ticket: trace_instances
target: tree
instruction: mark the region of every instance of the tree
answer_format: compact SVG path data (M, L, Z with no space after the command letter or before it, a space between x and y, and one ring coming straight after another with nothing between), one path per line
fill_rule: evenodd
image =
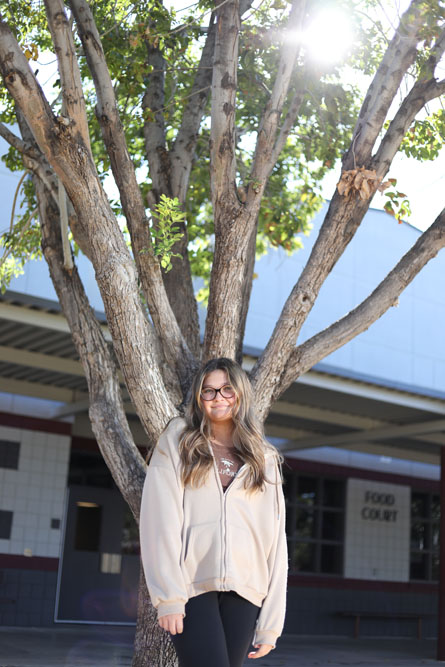
M296 232L305 229L319 202L317 182L342 154L342 174L309 259L288 298L271 337L250 374L263 420L272 404L299 375L374 323L396 300L421 269L445 244L445 209L370 296L347 315L300 345L297 338L323 283L359 227L377 189L387 186L383 181L398 150L433 157L445 119L439 111L427 121L415 119L426 104L445 92L445 80L437 81L437 68L445 47L445 8L441 0L413 0L389 41L376 20L363 29L359 13L373 7L371 1L346 0L336 4L351 12L361 36L349 54L349 65L374 76L359 110L355 105L357 90L342 84L339 67L322 68L310 58L299 36L315 14L331 4L321 0L267 0L254 10L249 0L227 0L215 6L203 1L193 8L202 14L172 28L175 15L156 0L99 0L90 6L83 0L45 0L44 8L30 0L9 0L0 17L0 67L4 83L1 134L11 145L7 163L30 173L24 187L28 208L3 237L3 245L17 260L35 252L40 234L42 250L87 378L90 398L89 414L97 442L117 485L137 520L145 466L129 430L113 357L91 309L75 265L72 248L80 248L94 266L117 358L129 396L152 443L169 419L179 412L198 362L214 356L240 357L256 253L269 245L283 245L289 252L297 248ZM175 664L170 643L158 631L142 576L134 666ZM33 61L45 47L56 53L59 75L51 103L37 81ZM208 306L203 345L200 341L192 275L208 276ZM102 180L110 168L119 191L120 202L109 201ZM401 95L394 118L388 118L392 102ZM396 214L397 191L387 204ZM17 123L21 134L9 130L7 123Z

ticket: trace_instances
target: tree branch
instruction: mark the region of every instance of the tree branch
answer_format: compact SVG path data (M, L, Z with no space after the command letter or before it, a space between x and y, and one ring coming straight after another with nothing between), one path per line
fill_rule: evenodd
M158 202L161 194L165 194L170 197L172 196L171 181L171 163L166 146L164 114L163 110L165 98L164 82L165 76L165 61L159 48L146 41L147 49L147 63L152 69L145 94L142 102L142 106L145 116L144 128L145 148L150 168L150 176L152 181L154 202Z
M252 379L257 393L265 405L269 405L275 392L275 387L281 384L280 378L285 371L289 357L293 350L301 328L315 302L322 284L353 237L369 207L374 191L366 200L354 195L349 197L341 196L336 189L308 261L284 306L282 312L264 352L258 360L252 372ZM384 57L364 102L348 155L353 156L353 165L356 159L369 161L358 163L369 167L371 157L370 152L384 121L388 107L397 91L400 81L414 58L419 29L422 23L422 13L425 9L423 3L416 0L402 17L399 28ZM346 157L343 164L349 164L350 158ZM399 146L403 137L399 135Z
M33 134L40 148L46 143L46 136L57 135L60 130L56 119L32 71L26 58L19 47L15 38L6 23L0 19L0 69L6 86L10 93L25 116L32 115L36 118Z
M440 96L445 93L445 81L437 81L434 76L436 67L445 50L445 30L442 30L432 49L427 64L407 96L403 101L388 128L376 154L372 160L372 165L375 169L380 179L384 178L396 153L400 147L403 138L417 114L427 102ZM425 76L426 72L430 73L430 79Z
M178 198L182 205L185 204L200 126L209 95L212 73L212 67L216 29L214 17L212 13L200 61L182 117L182 121L170 154L171 176L170 183L172 194ZM162 276L171 303L181 328L191 348L198 358L200 354L200 336L197 303L195 298L188 253L188 234L186 221L177 224L183 235L171 250L182 257L172 257L172 270Z
M55 122L50 108L14 37L4 22L0 22L0 67L7 87L23 114L48 162L61 179L77 214L79 225L91 250L90 255L95 271L116 353L133 403L149 436L158 435L168 421L176 412L167 392L160 373L151 329L141 304L134 264L107 198L100 183L91 155L79 133L73 136L68 125Z
M31 139L26 141L18 137L5 128L6 132L3 133L0 125L0 132L5 140L16 148L22 155L26 168L38 177L52 197L55 205L58 206L58 181L54 172L45 157L36 144L28 125L21 110L17 106L16 111L17 119L22 132ZM76 241L82 252L89 258L89 245L84 236L79 226L76 214L70 201L68 200L69 223Z
M169 197L177 196L183 205L186 191L176 192L175 187L183 187L188 183L181 183L182 165L178 164L176 171L172 157L167 148L165 133L164 111L165 97L165 61L161 50L146 39L147 51L147 62L152 70L142 104L145 115L144 129L145 147L149 165L152 189L149 193L148 202L152 210L154 223L156 226L156 216L155 207L163 194ZM190 349L198 358L200 354L199 325L197 306L194 293L188 254L188 236L185 222L181 222L177 225L183 236L172 248L173 253L178 253L181 257L171 257L172 271L162 273L162 277L169 301L180 329ZM176 174L176 181L174 185L173 179ZM194 90L197 95L199 89Z
M142 195L137 182L134 166L129 154L112 83L99 35L89 6L85 0L70 0L71 5L97 94L97 105L96 110L109 156L114 177L118 187L125 216L131 236L133 251L142 287L150 312L167 364L176 369L181 386L186 392L190 375L196 365L195 361L181 332L165 292L159 263L153 251L149 227Z
M289 106L289 108L271 153L270 162L274 164L276 163L286 143L288 137L294 125L306 91L305 91L304 87L300 87L295 93Z
M305 0L294 0L286 29L288 36L284 41L281 49L280 60L272 92L260 121L250 181L248 188L248 200L261 198L269 176L276 162L276 153L279 147L276 141L276 134L284 103L287 96L295 63L300 49L300 41L297 36L301 30L306 4ZM299 92L294 96L292 108L287 116L287 127L292 128L288 125L292 115L294 121L304 93ZM280 134L281 149L286 139L283 128ZM290 36L294 33L293 40Z
M2 123L0 123L0 136L19 152L26 161L26 167L38 176L42 182L51 194L55 202L58 203L58 192L56 182L50 178L51 172L49 165L44 159L42 154L38 148L18 137L13 133Z
M242 275L251 228L256 223L248 215L244 218L244 207L238 199L236 190L235 129L235 105L237 82L238 48L240 22L238 0L231 0L218 8L212 88L210 152L210 178L214 220L215 236L214 256L210 280L210 291L204 340L204 358L227 356L235 358L239 344L239 319L242 307Z
M0 123L0 136L8 143L23 155L27 155L29 157L34 158L38 158L38 151L34 150L32 146L28 143L24 141L12 132L2 123Z
M212 85L211 127L210 150L212 194L213 205L216 220L218 216L217 212L220 205L220 198L226 194L228 184L232 191L232 202L236 199L235 192L236 162L235 157L235 104L237 84L238 49L240 24L238 0L230 0L218 9L217 16L217 28Z
M91 151L88 124L80 72L77 60L73 37L62 0L44 0L48 22L57 58L62 90L63 112L80 133L86 147Z
M294 65L299 50L295 40L283 43L275 85L259 126L257 143L246 202L242 205L237 198L235 185L234 122L236 83L236 61L238 53L238 34L233 24L233 8L228 4L218 21L213 84L211 144L212 192L215 226L215 248L210 285L210 294L204 342L205 356L240 356L251 287L255 255L255 242L259 209L264 188L273 165L269 160L275 144L279 119L288 90ZM287 30L296 30L303 19L305 0L295 0L290 14ZM221 326L222 318L228 318L227 326ZM297 109L295 104L293 110L296 116Z
M404 75L415 60L419 31L424 23L426 4L420 0L414 0L402 16L395 34L388 47L371 84L361 108L358 120L354 129L351 147L343 159L343 166L345 170L367 165L374 145L385 120L390 106L398 90Z
M123 496L128 503L137 520L139 514L140 499L145 473L144 462L135 444L125 415L116 367L104 337L102 329L91 308L80 277L75 266L70 271L64 270L64 256L57 202L38 175L34 174L33 179L37 197L42 239L42 250L50 271L50 275L72 335L74 343L84 370L89 389L92 426L100 449L110 471ZM38 154L30 128L20 111L17 117L21 131L25 141L19 140L24 146L28 146L32 155ZM35 161L35 157L29 158L24 155L25 167L30 159Z
M445 245L445 208L429 228L419 237L417 241L367 299L341 319L295 348L290 357L280 381L276 386L273 394L272 401L276 400L297 377L306 372L322 359L348 342L367 329L376 321L392 306L397 305L398 297L420 271ZM263 416L267 413L269 406L261 405Z
M422 79L417 81L407 96L403 101L394 118L391 122L380 145L378 150L372 160L371 167L376 169L377 175L381 181L388 171L395 155L399 149L404 136L411 125L417 114L425 105L428 102L440 96L445 93L445 81L437 82L434 78L427 80Z
M202 52L196 75L184 110L181 123L171 153L172 175L172 189L182 204L185 202L198 134L202 119L209 96L209 92L212 79L212 65L215 46L216 30L216 24L212 13L206 39Z
M104 459L119 489L131 508L134 515L138 519L140 502L145 471L144 461L135 444L125 414L116 369L100 327L89 304L76 267L69 271L64 270L62 244L59 229L58 211L43 185L35 176L34 180L39 206L42 235L42 248L59 301L70 328L74 342L88 382L90 403L89 412L94 433Z

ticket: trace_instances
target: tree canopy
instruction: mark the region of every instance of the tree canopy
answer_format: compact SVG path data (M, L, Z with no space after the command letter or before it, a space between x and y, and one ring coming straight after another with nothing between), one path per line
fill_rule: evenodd
M159 2L112 2L95 2L92 7L101 38L131 158L138 172L138 182L147 206L156 187L150 174L144 126L161 125L165 150L172 151L185 113L199 101L203 107L199 134L196 138L188 194L179 198L186 211L189 258L193 275L208 280L212 258L213 217L211 210L209 167L211 60L200 66L200 58L211 17L212 3L199 3L179 12L165 7ZM345 66L370 74L377 66L376 52L381 52L385 39L383 26L364 20L358 3L349 0L341 3L313 2L308 18L329 10L334 3L338 11L349 14L356 35L342 61L322 63L312 52L300 54L282 113L287 112L292 93L304 87L305 92L298 114L273 168L261 202L257 239L257 253L265 252L269 246L282 246L290 253L302 245L298 232L308 232L312 218L321 205L320 182L347 148L359 106L359 89L343 79ZM243 198L248 189L260 109L265 106L276 75L289 3L276 1L261 3L257 10L247 5L240 37L236 124L236 179L239 196ZM48 66L38 61L54 51L43 4L23 1L9 3L4 15L35 72L45 88L55 113L62 108L61 78L55 73L55 53ZM110 158L104 147L99 123L95 114L96 96L91 74L84 56L78 33L74 32L85 98L92 149L99 175L104 181L111 170ZM31 223L21 238L21 232L36 204L31 185L25 182L27 210L15 224L14 234L3 236L5 247L13 246L16 260L34 255L38 248L38 219ZM3 87L1 119L6 124L16 124L14 101ZM150 106L146 95L148 80L162 77L162 97ZM19 150L12 146L4 161L11 170L23 170L23 159ZM111 201L115 214L122 215L122 202L117 198ZM198 72L202 81L202 88L193 91L193 81ZM12 273L3 265L2 281L6 285ZM150 63L149 51L156 51L157 65Z

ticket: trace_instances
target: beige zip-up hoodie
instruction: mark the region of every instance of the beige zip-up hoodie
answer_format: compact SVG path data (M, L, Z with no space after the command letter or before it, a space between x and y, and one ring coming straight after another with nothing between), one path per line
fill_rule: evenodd
M285 504L277 466L273 453L266 458L266 478L272 483L266 483L265 491L248 494L243 485L246 468L242 467L224 494L215 464L203 487L196 488L182 487L178 443L186 422L179 417L171 422L161 436L149 464L143 492L140 519L140 531L142 562L151 599L160 617L172 613L185 613L185 605L188 599L208 591L234 591L261 609L257 623L254 643L274 645L282 631L285 613L288 560L285 531Z

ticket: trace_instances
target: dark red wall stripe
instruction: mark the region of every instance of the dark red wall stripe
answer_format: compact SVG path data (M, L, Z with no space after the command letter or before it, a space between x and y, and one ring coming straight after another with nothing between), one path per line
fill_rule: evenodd
M48 571L57 571L58 567L59 559L51 557L27 556L7 554L0 554L0 568L9 569L31 570Z
M8 413L0 412L0 425L22 429L67 435L71 435L71 424L69 423L51 420L12 414Z
M439 481L428 479L401 475L393 473L342 466L314 461L298 459L287 457L283 466L285 472L287 467L301 474L311 474L321 476L333 476L347 478L354 478L398 484L409 486L418 490L423 490L428 492L439 493L440 490Z

